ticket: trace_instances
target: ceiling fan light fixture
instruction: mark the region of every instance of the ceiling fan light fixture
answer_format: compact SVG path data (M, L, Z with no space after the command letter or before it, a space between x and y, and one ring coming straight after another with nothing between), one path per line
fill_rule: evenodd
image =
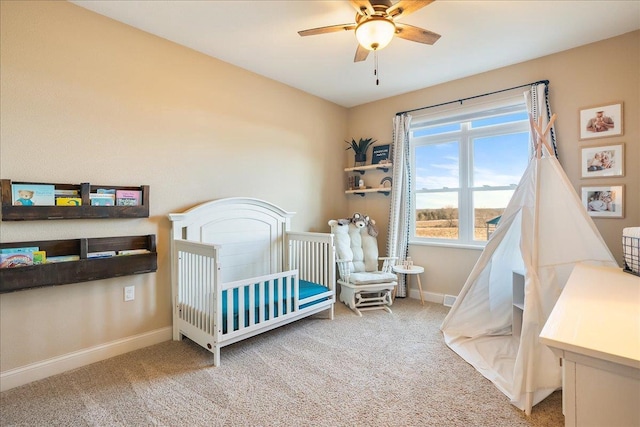
M355 30L356 37L360 45L366 49L371 50L380 50L387 46L393 38L396 31L396 27L392 21L381 17L372 16L358 25Z

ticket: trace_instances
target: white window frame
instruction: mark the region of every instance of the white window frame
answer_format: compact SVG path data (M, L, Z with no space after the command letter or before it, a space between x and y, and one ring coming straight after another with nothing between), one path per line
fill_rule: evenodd
M474 193L484 191L515 190L516 184L503 186L479 187L471 186L470 177L473 170L473 139L515 133L529 132L529 125L528 121L510 123L471 129L470 122L484 117L488 115L509 112L522 112L527 110L523 95L519 95L492 102L466 107L461 107L438 113L425 115L413 118L410 132L411 170L416 171L416 159L415 152L416 148L424 145L458 141L459 159L459 187L455 188L424 190L416 189L416 174L412 174L412 190L410 195L413 208L410 214L410 243L426 245L481 249L486 245L486 241L474 240L474 220L473 197ZM444 239L420 237L416 236L416 194L431 192L458 192L458 239ZM428 126L450 124L461 123L461 130L441 134L418 137L414 137L412 133Z

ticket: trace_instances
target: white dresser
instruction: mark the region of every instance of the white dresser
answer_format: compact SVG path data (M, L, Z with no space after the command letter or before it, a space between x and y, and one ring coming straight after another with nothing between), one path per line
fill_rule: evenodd
M586 427L591 426L640 426L640 277L623 272L618 268L589 266L584 264L577 264L548 319L540 335L540 340L563 360L563 408L566 426Z

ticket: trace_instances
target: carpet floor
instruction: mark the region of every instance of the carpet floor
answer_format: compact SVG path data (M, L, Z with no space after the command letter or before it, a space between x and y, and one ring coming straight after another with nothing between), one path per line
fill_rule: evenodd
M368 311L360 318L340 303L336 303L336 318L332 321L320 316L305 319L221 349L221 367L212 367L213 355L189 340L165 342L0 393L0 425L8 426L371 426L562 426L561 393L556 392L535 407L529 417L512 405L496 387L445 345L439 327L448 310L445 306L409 299L397 299L392 314L381 311Z

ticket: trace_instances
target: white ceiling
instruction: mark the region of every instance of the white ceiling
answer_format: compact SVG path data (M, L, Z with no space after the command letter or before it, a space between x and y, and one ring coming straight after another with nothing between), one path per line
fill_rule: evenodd
M220 1L204 0L70 0L75 4L229 63L291 86L346 107L358 105L532 59L640 29L640 0L616 1L557 1L509 0L487 1L440 0L398 21L440 33L442 37L432 46L397 38L378 53L380 85L376 86L373 74L374 54L364 62L353 63L357 43L353 31L301 37L297 34L298 30L355 22L355 11L347 0L322 1L318 0L255 0L251 1L229 0Z

